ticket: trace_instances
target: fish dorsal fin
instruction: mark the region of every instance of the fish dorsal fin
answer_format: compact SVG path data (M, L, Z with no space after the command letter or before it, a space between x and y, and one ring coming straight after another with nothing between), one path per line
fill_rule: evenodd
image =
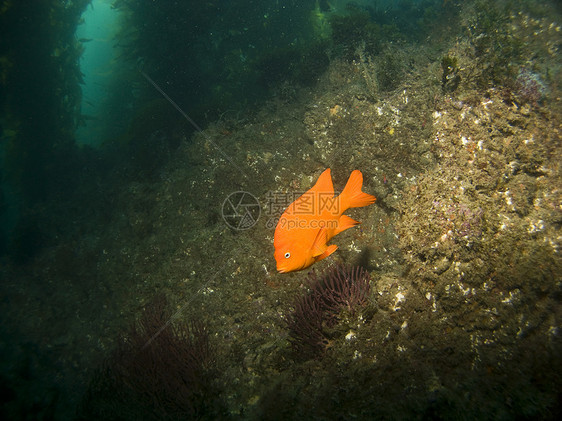
M347 229L359 224L359 222L346 215L341 215L338 221L338 225L336 229L335 228L334 236L342 232Z
M318 232L312 245L312 257L316 258L317 257L321 255L326 251L327 245L327 232L326 228L321 228Z
M331 194L333 197L334 191L331 175L331 171L329 167L320 175L316 183L311 189L312 191Z
M291 213L299 212L302 215L310 215L315 214L320 207L328 208L333 205L328 200L333 201L334 191L332 182L330 169L328 168L320 175L315 185L293 202L289 208Z

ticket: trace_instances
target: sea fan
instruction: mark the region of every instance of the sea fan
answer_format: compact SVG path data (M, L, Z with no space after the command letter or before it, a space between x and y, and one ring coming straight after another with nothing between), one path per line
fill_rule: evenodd
M330 268L320 276L313 271L309 275L307 280L310 290L296 301L293 312L287 318L287 322L291 344L296 354L305 359L319 356L331 343L329 329L337 324L340 318L340 314L344 310L353 315L362 307L367 304L370 291L370 274L361 267L348 268L338 265Z
M77 419L198 419L204 414L212 418L221 414L222 406L219 400L219 392L216 388L213 381L216 374L214 368L214 355L209 343L209 334L205 325L200 322L170 324L171 315L164 295L159 295L147 306L138 323L122 338L118 347L94 376L78 411Z

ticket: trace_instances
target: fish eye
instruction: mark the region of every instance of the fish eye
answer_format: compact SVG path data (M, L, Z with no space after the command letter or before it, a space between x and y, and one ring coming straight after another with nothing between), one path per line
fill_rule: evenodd
M291 255L290 252L286 252L284 255L284 256L286 259L290 258Z

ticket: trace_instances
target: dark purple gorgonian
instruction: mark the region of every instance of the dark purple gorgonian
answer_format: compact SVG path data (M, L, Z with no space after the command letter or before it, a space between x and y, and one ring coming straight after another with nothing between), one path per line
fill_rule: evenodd
M297 355L304 358L309 358L317 356L323 352L332 340L327 330L337 324L343 310L353 315L368 302L370 291L370 274L359 266L349 268L339 265L330 268L320 275L313 271L309 274L307 281L310 290L296 301L293 312L287 318L290 340L292 346Z
M92 380L88 391L80 407L78 419L128 419L128 417L139 419L145 414L149 413L151 419L199 419L202 415L221 407L218 401L219 392L214 385L214 354L209 342L209 332L202 322L182 322L172 323L172 314L164 295L158 295L146 307L138 322L125 334L120 338L119 344Z

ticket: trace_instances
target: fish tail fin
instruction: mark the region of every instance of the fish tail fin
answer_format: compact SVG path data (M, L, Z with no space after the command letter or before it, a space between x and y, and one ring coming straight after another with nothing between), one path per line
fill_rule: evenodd
M354 170L351 174L347 182L347 183L339 197L342 212L349 208L363 207L371 204L376 201L376 197L361 191L363 180L362 172L358 170Z

